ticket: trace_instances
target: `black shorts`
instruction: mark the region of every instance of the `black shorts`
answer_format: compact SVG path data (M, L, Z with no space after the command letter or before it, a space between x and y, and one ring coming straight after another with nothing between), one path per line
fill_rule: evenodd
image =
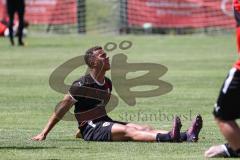
M229 73L223 85L222 86L216 105L215 105L213 113L215 117L220 119L223 120L229 121L230 120L234 120L240 118L240 70L235 69L237 68L232 68Z
M116 121L97 121L99 122L88 121L84 126L80 128L82 136L85 141L111 141L111 130L114 123L116 123L125 125L128 123Z

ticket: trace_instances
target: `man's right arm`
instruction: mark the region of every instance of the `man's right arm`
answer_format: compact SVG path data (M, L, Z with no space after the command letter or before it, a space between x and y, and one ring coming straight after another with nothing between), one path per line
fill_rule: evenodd
M63 117L71 108L75 102L75 100L69 95L65 95L64 99L60 102L58 104L55 110L55 111L50 118L47 124L44 128L41 133L32 138L32 140L36 141L40 141L45 140L48 134L51 130Z

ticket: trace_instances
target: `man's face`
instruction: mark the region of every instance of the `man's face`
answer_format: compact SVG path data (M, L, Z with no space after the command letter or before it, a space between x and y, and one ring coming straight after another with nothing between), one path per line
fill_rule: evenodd
M103 49L98 49L100 50L93 51L94 61L95 67L103 70L106 71L110 69L109 57L107 57L107 55L104 51Z

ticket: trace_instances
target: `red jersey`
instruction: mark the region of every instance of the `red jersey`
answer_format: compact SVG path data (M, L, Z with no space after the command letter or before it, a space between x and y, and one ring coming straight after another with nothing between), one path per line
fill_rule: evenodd
M234 67L238 69L239 71L240 69L240 59L238 59L234 65Z
M233 0L234 12L234 16L236 23L236 34L237 50L239 57L240 55L240 4L238 0ZM240 69L240 56L239 59L235 62L234 67L238 69L239 71Z

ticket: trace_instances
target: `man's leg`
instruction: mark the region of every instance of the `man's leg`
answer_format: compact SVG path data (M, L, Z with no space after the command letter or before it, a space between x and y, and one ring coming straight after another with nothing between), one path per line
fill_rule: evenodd
M24 1L25 0L19 0L18 5L18 15L19 19L18 34L18 43L20 46L24 46L24 43L22 39L23 37L24 21L25 6Z
M128 123L127 125L126 123L126 126L133 127L139 130L146 131L150 131L154 133L167 133L170 131L162 130L155 129L149 125L145 125L132 123Z
M216 119L216 120L221 132L224 136L230 145L232 149L236 151L239 150L240 152L240 129L238 125L235 121L225 121L218 119Z
M240 100L239 102L240 96L240 72L237 68L232 68L229 73L222 87L216 104L213 113L215 117L218 127L219 127L221 132L229 143L229 145L217 145L210 148L205 152L205 156L208 157L226 156L227 157L239 157L240 155L240 131L239 127L235 121L235 120L239 118L240 112Z
M192 122L191 126L185 132L181 132L181 139L182 141L193 142L197 142L198 140L198 136L202 128L203 122L201 115L200 114L195 117L195 118ZM126 126L134 127L139 130L152 132L153 133L163 133L165 134L169 132L170 131L163 130L159 130L155 129L152 127L148 125L144 125L131 123L128 123Z
M11 45L14 45L15 44L14 41L13 27L14 21L14 15L15 11L14 9L14 5L11 0L7 0L7 7L9 19L9 27L8 25L9 29L9 36Z
M137 129L136 127L124 125L116 123L112 126L111 133L112 137L111 135L113 141L132 141L151 142L175 142L179 142L180 140L180 136L181 122L178 116L174 120L173 127L171 131L166 133L166 131L163 132L155 130L147 131Z
M163 130L156 130L152 127L148 125L144 125L132 123L127 123L126 126L134 128L137 130L144 131L148 131L154 133L165 133L165 134L169 133L169 131ZM78 129L75 135L75 138L82 138L81 131Z
M218 118L216 118L216 121L219 128L221 132L224 136L228 142L228 144L216 145L209 148L205 153L205 157L211 158L214 157L240 157L240 129L237 123L233 120L225 121Z
M210 147L205 153L205 157L211 158L214 157L237 157L240 152L240 131L239 127L235 121L224 121L220 119L216 118L216 121L219 128L221 132L224 136L228 142L230 144L217 145Z
M111 133L113 142L114 141L137 141L148 142L152 142L156 141L156 133L148 132L149 131L138 130L137 128L120 124L116 123L112 126Z

